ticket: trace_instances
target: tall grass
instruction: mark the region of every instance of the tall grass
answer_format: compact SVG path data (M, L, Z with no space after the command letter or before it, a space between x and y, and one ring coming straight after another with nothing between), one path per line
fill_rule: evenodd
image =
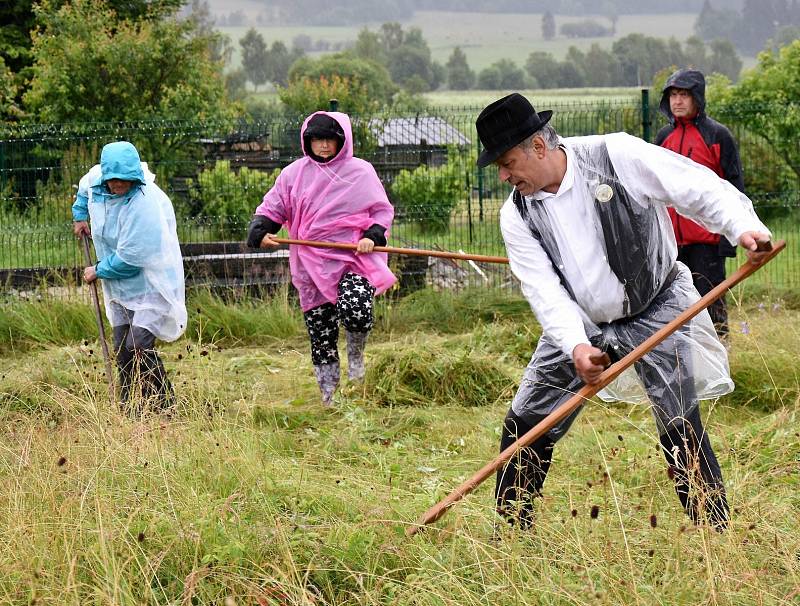
M298 306L289 297L288 288L283 288L266 299L260 299L238 296L231 290L228 296L215 294L207 290L201 290L193 292L187 304L190 316L186 334L191 338L206 341L217 340L255 342L264 339L283 339L296 336L304 330L302 316Z
M480 324L505 319L530 319L530 309L527 303L521 298L499 290L478 288L455 292L445 291L439 292L428 289L418 291L398 301L387 298L379 301L377 308L378 325L380 329L390 332L406 332L416 330L424 330L440 332L466 332Z
M269 342L305 335L301 310L287 287L264 299L249 297L232 289L223 291L193 290L187 300L189 320L185 338L191 341L214 342L221 341L228 344ZM447 332L463 332L478 323L529 315L527 304L500 291L484 289L456 293L438 293L426 289L398 301L385 297L379 298L375 306L379 330L406 332L421 328ZM95 339L98 332L93 308L87 299L77 297L71 298L54 297L37 300L10 301L0 306L0 353L49 344L61 345Z
M751 394L704 404L702 413L721 462L733 511L731 528L723 535L691 524L681 510L664 466L654 425L647 407L590 403L557 449L533 530L525 533L500 523L494 513L491 481L480 487L427 532L407 541L403 532L424 511L497 453L500 426L510 395L501 384L480 406L463 406L440 385L423 392L429 404L381 406L375 397L377 385L400 392L411 384L395 369L376 372L383 360L404 360L446 370L467 359L469 380L488 388L482 370L515 382L537 337L519 300L507 300L503 314L487 313L500 300L452 297L440 305L430 293L383 308L381 324L366 350L369 373L363 385L344 385L332 409L320 406L297 309L282 312L205 299L203 316L243 311L247 323L274 312L275 320L240 331L232 314L214 328L194 330L192 337L162 348L180 403L172 420L153 415L130 420L109 403L96 350L80 341L5 354L0 375L0 544L0 604L38 604L469 605L582 604L793 604L800 595L800 477L798 473L800 393L790 358L798 342L798 312L756 306L734 308L731 363L739 388Z
M93 309L83 301L58 298L47 300L31 301L21 300L0 304L0 352L29 347L32 343L47 344L64 344L77 342L88 339L97 334L96 322Z

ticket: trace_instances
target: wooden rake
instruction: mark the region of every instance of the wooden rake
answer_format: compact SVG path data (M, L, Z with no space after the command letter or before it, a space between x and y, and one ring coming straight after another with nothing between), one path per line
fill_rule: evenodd
M115 396L115 387L113 371L106 336L103 315L101 311L97 286L97 279L89 285L99 333L99 338L102 350L109 389L109 396L113 399ZM89 238L85 233L81 235L83 254L86 266L92 265L91 254L89 243Z

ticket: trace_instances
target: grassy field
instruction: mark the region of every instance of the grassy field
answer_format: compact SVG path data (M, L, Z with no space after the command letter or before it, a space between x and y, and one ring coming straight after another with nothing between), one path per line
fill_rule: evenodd
M628 104L633 106L641 101L641 89L628 87L609 87L607 88L548 89L534 89L517 91L526 96L537 108L552 104L562 107L571 104L591 104L600 102L612 104ZM466 107L482 108L510 91L473 90L467 91L449 91L443 90L426 93L422 96L433 106L441 108Z
M433 59L444 65L456 46L462 48L472 69L478 71L503 58L509 58L522 66L532 51L547 51L562 60L571 45L585 51L594 43L609 49L616 39L632 33L668 38L673 36L682 41L692 34L696 14L680 13L665 15L620 15L615 37L572 39L559 36L548 42L541 37L541 14L434 12L418 11L411 20L402 23L404 29L415 27L420 28L431 49ZM255 26L268 44L280 39L289 47L296 35L305 34L316 40L325 40L331 43L354 42L363 26L343 27L285 26ZM250 27L221 27L217 29L230 36L235 50L232 59L232 68L240 64L238 41ZM556 15L557 29L564 23L593 18L602 23L610 25L605 17L588 15L577 17ZM366 26L373 31L380 27L380 23Z
M574 104L586 108L601 103L605 104L634 106L641 101L641 89L634 87L602 87L600 88L551 89L541 89L519 90L537 107L552 104L561 108ZM423 98L433 107L441 110L469 108L479 110L495 100L509 93L505 90L473 90L461 91L440 90L432 92L424 93ZM273 90L250 91L249 96L267 103L279 103L278 93Z
M732 370L739 390L732 396L704 405L704 416L724 472L733 512L732 526L724 535L690 524L680 509L658 452L656 431L645 407L591 403L559 446L533 531L517 532L495 519L489 481L427 532L409 541L404 530L430 506L496 454L500 422L538 332L523 301L482 292L453 297L424 292L411 300L380 305L378 326L368 350L368 374L364 385L345 385L330 410L319 405L299 312L280 298L271 303L231 305L207 296L192 301L192 325L186 338L163 349L180 401L176 416L128 419L109 406L88 306L18 310L15 325L25 324L25 336L4 345L0 378L0 491L0 603L7 604L442 605L501 604L794 604L800 595L800 413L797 311L758 305L735 308L732 340Z

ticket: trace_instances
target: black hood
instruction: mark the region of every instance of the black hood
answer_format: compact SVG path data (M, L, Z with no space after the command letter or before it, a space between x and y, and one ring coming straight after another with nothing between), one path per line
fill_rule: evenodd
M334 159L343 149L345 141L345 134L343 128L336 119L325 113L317 113L310 118L306 124L306 128L302 135L304 152L317 162L324 163ZM321 158L311 151L311 138L317 138L334 139L338 142L337 152L333 157L326 159Z
M662 95L659 107L660 111L669 119L672 124L675 121L670 110L669 97L669 92L671 88L679 88L689 90L693 97L697 106L699 118L704 115L706 102L705 97L705 78L702 72L691 69L680 69L669 76L662 91Z

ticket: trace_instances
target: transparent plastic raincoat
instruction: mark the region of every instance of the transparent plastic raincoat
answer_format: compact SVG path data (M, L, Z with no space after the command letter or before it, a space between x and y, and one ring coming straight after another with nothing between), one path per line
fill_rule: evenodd
M146 329L163 341L174 341L185 331L187 319L185 300L183 263L176 231L176 222L173 207L168 197L154 182L155 177L140 160L133 144L121 141L106 145L101 152L101 165L96 165L81 179L73 209L73 220L80 221L90 219L92 237L98 259L98 265L119 267L126 277L101 279L107 316L113 327L125 324L129 321L113 303L118 304L134 313L132 324ZM105 182L113 178L134 181L133 187L124 195L114 196L106 189Z
M622 134L562 139L568 160L567 174L557 194L523 197L514 191L501 211L501 225L512 268L544 331L511 406L516 415L546 415L583 386L575 374L571 356L576 344L589 343L609 353L617 361L700 298L686 266L676 262L677 249L666 206L674 206L678 211L735 243L746 230L769 232L756 216L748 198L706 168L672 152ZM717 337L708 313L702 312L599 394L605 400L643 401L648 395L661 434L672 420L693 411L699 399L719 397L733 390L725 348ZM562 436L578 412L549 433L554 440ZM605 276L605 283L585 285L591 275ZM576 211L558 216L566 204L575 204ZM588 258L580 256L593 245L598 253Z
M318 162L306 154L283 169L273 187L264 197L254 214L263 215L277 223L286 224L290 238L334 242L357 243L365 231L375 223L389 230L394 216L394 210L372 165L353 156L352 127L348 116L340 112L316 112L305 119L301 131L301 143L309 121L318 114L325 114L338 122L344 132L344 145L333 159L325 163ZM305 246L291 246L290 263L293 284L297 288L303 312L337 299L338 282L345 273L352 272L365 277L380 295L395 283L396 278L388 268L386 253L355 254L353 250L312 248Z

